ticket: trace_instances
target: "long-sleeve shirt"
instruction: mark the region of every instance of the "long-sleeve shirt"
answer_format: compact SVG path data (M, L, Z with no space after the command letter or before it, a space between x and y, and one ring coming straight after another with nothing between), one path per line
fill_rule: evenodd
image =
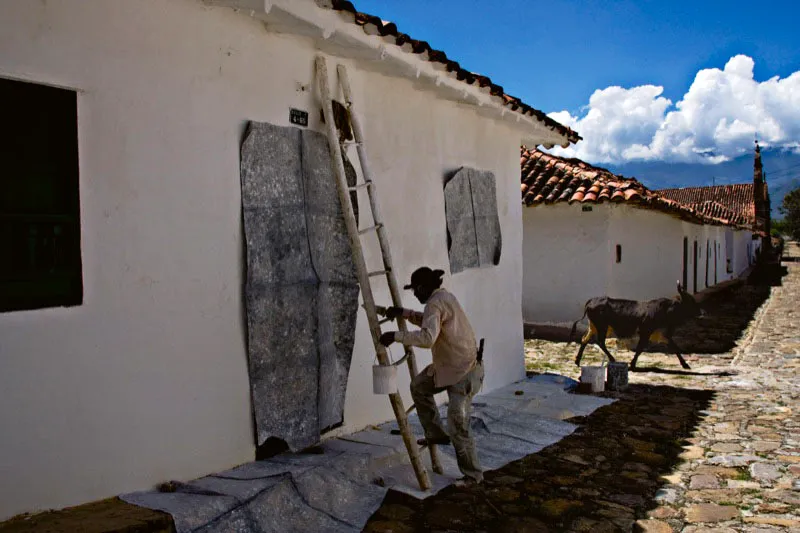
M403 344L430 349L432 353L435 387L446 387L460 382L476 364L477 356L477 344L473 330L462 308L454 296L446 290L440 288L435 290L426 303L423 313L411 311L404 314L412 324L421 328L417 331L399 332L395 333L395 340Z

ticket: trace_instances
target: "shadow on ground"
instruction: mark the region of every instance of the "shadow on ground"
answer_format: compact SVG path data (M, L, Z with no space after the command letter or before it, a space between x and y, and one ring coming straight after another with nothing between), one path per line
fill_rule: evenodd
M631 369L630 372L650 373L683 376L690 376L723 377L736 375L736 373L731 371L707 372L697 372L689 370L663 368L655 366L638 366L634 369Z
M756 268L744 282L709 295L703 300L701 306L706 313L705 317L693 319L678 328L673 337L683 353L706 354L720 354L728 352L734 348L738 340L753 318L755 313L770 295L771 287L781 285L781 279L787 272L787 268L777 263L769 263ZM555 323L547 324L525 325L525 338L564 342L568 341L571 323ZM664 344L652 344L644 351L651 353L674 353ZM579 322L572 340L574 344L587 330L587 321ZM637 342L635 338L628 341L629 350L634 348ZM574 345L576 353L578 344Z
M381 508L372 516L364 531L371 533L452 532L507 532L512 533L560 531L629 532L636 520L646 518L648 511L656 508L656 493L668 483L662 476L671 471L679 461L684 445L713 397L713 392L664 386L632 385L623 393L602 393L619 398L617 402L596 411L590 416L569 420L581 426L576 432L542 451L488 473L483 484L465 488L450 487L423 502L390 490Z
M676 330L674 337L677 344L685 353L706 354L718 354L728 352L734 348L738 340L753 318L755 313L770 295L771 287L780 285L782 277L787 273L786 268L778 264L766 264L754 270L745 283L711 295L702 302L702 307L706 313L705 317L691 320ZM650 352L671 353L665 345L653 345L646 350Z

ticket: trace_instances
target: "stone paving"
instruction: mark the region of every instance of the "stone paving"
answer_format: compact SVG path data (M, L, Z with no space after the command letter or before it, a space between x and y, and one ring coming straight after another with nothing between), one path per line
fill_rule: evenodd
M704 387L715 389L716 394L705 414L705 420L695 433L684 455L686 462L682 463L671 478L673 484L661 494L662 506L653 512L659 517L672 517L672 522L654 521L650 524L655 532L659 522L672 525L674 530L690 533L733 532L800 531L800 375L800 308L800 263L787 262L788 272L781 287L774 287L768 300L758 312L733 355L730 367L736 374L709 380ZM800 247L792 242L786 249L787 259L800 258ZM707 367L702 371L721 370L723 366ZM702 381L697 376L692 381Z
M790 242L783 253L788 272L753 316L751 305L763 301L767 287L740 286L727 296L721 322L693 328L699 348L686 355L693 370L683 371L672 354L646 353L639 359L642 371L630 374L630 388L624 393L603 393L619 400L583 420L573 419L584 429L541 452L488 474L483 486L450 489L421 504L390 494L365 528L367 532L456 531L628 531L706 533L800 531L800 310L800 261L800 246ZM578 345L543 341L526 342L528 370L578 376L579 372L572 362ZM609 345L622 361L629 361L633 354L612 340ZM734 346L732 350L709 353L711 340ZM600 361L599 351L587 351L588 361ZM692 339L684 332L683 346ZM731 333L741 337L732 343Z
M646 354L639 360L656 372L631 373L631 383L657 383L689 388L701 388L715 390L714 398L704 413L705 419L688 440L691 444L682 455L683 462L666 479L670 482L655 497L660 506L649 513L652 519L640 523L649 531L678 531L686 533L704 533L800 531L800 373L800 262L800 246L791 242L783 253L788 271L779 287L773 287L768 299L758 310L733 351L708 356L689 356L695 374L679 372L673 355ZM626 360L628 353L621 351L621 359ZM544 351L540 342L538 352Z
M773 287L770 297L758 311L737 347L732 352L697 368L698 372L711 373L732 370L729 376L715 377L690 376L683 386L709 388L715 391L714 397L683 455L684 460L668 478L670 482L655 498L661 505L649 514L654 518L643 523L649 531L680 531L684 533L704 533L800 531L800 374L800 308L800 263L786 262L788 272L780 287ZM787 259L800 258L800 247L792 242L786 249ZM632 382L647 381L649 376L636 374ZM724 364L726 355L732 356L731 364Z

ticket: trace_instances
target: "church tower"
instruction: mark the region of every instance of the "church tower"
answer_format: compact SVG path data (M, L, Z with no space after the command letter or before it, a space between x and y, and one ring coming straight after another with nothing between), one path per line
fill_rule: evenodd
M770 214L771 208L766 178L763 169L760 146L756 140L754 163L753 191L756 222L756 228L767 232L767 237L764 244L768 247L770 242L771 218Z

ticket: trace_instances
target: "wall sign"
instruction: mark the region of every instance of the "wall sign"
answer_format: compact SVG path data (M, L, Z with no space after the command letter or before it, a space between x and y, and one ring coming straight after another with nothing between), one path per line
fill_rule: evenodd
M302 110L291 108L290 111L290 123L299 125L304 126L308 126L308 112Z

